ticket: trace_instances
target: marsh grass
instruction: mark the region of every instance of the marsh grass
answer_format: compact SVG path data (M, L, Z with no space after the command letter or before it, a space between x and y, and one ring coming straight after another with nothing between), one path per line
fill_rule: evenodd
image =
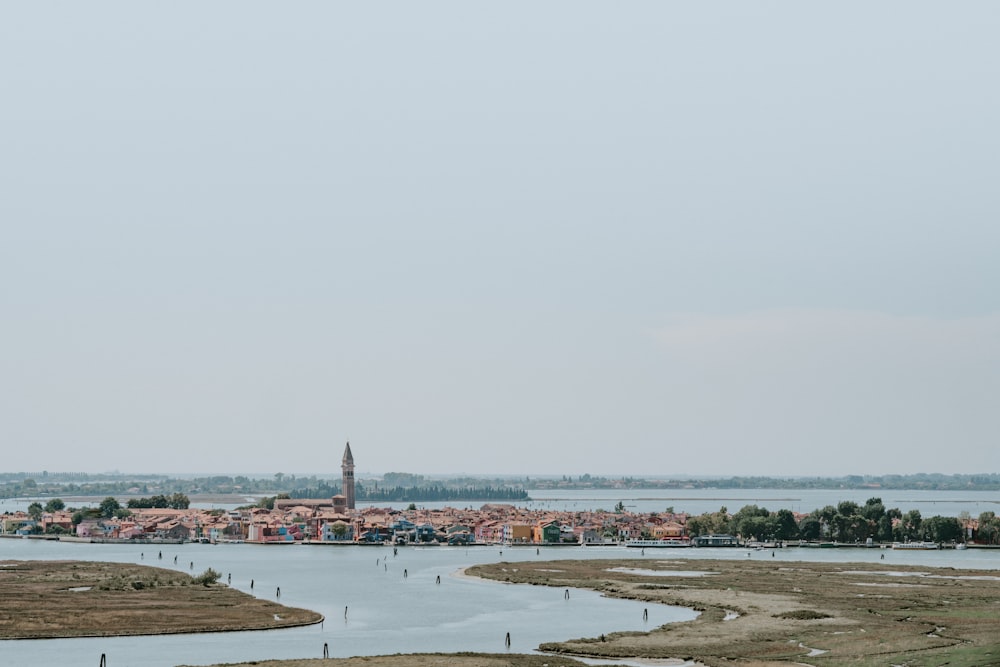
M163 634L268 629L314 624L323 620L320 614L259 599L226 586L195 579L186 574L160 568L117 563L65 561L5 561L0 569L0 638L12 639Z

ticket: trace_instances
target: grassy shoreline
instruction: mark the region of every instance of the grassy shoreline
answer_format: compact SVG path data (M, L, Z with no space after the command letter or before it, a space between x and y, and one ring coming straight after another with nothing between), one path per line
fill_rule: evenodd
M538 585L591 588L610 596L689 607L702 612L697 620L664 626L647 633L627 632L541 644L540 650L559 654L609 658L689 659L714 667L735 664L760 665L797 664L818 665L965 665L972 667L1000 663L997 615L1000 611L1000 577L996 572L879 564L742 561L697 561L664 559L563 561L548 563L503 563L469 568L469 574L500 581ZM704 576L678 576L693 570L709 573Z
M0 567L0 639L35 639L172 634L276 629L316 624L324 619L314 611L289 607L257 598L221 584L203 585L187 574L150 566L86 561L2 561Z
M617 632L600 637L548 642L539 647L547 655L405 655L250 663L266 667L413 667L430 664L446 667L533 667L582 664L574 658L623 659L642 664L667 664L682 659L710 667L739 665L745 667L809 666L818 667L938 667L980 667L1000 664L1000 573L992 571L862 563L830 563L721 560L672 560L667 557L654 559L523 562L471 566L463 573L503 582L596 590L610 596L689 607L701 612L697 620L666 625L647 632ZM689 577L692 570L708 574Z
M274 660L245 663L269 667L341 666L400 667L433 664L443 667L541 667L545 665L581 665L574 657L651 661L690 660L712 667L735 664L756 667L791 664L830 667L898 665L908 667L976 667L1000 663L1000 572L866 563L769 562L765 560L693 560L648 558L502 563L468 567L465 574L502 582L595 590L609 596L693 608L701 613L696 620L665 625L646 632L623 632L544 643L538 648L548 655L455 653L358 657L329 660ZM261 600L222 585L202 586L185 574L148 566L66 561L8 561L0 564L0 638L41 638L229 631L289 627L321 622L320 614Z

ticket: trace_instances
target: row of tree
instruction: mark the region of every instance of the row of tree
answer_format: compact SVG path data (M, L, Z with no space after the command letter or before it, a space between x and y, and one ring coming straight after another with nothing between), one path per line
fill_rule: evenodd
M91 518L95 519L126 518L132 514L131 509L152 508L189 509L190 499L184 494L176 493L168 497L161 495L146 498L130 499L127 503L127 507L123 507L115 497L111 496L104 498L98 506L85 508L71 508L73 525L77 525L85 519ZM31 503L26 510L28 514L34 521L39 521L44 513L52 513L66 509L65 502L59 498L52 498L44 506L38 502ZM53 525L53 529L60 528ZM57 529L50 532L59 532Z
M791 510L783 509L773 512L755 505L745 506L731 516L724 506L717 512L690 517L687 522L687 531L692 536L715 533L730 534L761 541L826 540L847 543L866 542L869 538L876 542L894 542L917 541L949 542L962 541L966 538L963 527L968 516L952 517L935 516L923 518L918 510L903 512L897 508L886 509L880 497L872 497L863 506L849 500L815 510L798 522ZM990 543L1000 543L1000 520L990 511L980 516L978 540Z
M165 508L176 509L188 509L190 505L190 500L187 495L178 492L173 494L169 497L161 494L146 498L132 498L127 501L127 507L131 509Z
M358 482L355 487L355 499L359 502L440 502L463 501L500 501L507 502L529 500L527 493L524 489L502 486L470 486L453 487L437 484L403 487L405 486L381 487L375 485L371 487ZM286 496L294 498L329 498L342 492L340 485L320 480L315 486L294 489Z

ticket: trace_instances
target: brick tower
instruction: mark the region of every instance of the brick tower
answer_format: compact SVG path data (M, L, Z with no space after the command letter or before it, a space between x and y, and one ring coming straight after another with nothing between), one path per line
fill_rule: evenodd
M354 468L354 462L350 446L348 441L346 446L342 461L342 492L346 501L346 505L348 509L355 509L355 491Z

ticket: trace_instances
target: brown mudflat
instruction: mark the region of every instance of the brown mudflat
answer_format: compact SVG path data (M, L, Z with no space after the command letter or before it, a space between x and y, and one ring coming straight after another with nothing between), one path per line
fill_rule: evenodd
M2 561L0 567L0 639L21 639L93 636L143 635L269 629L306 625L320 622L323 616L312 611L288 607L251 596L221 584L202 585L186 574L160 568L117 563L66 561Z
M257 663L262 667L413 667L421 664L448 667L538 667L576 664L570 656L623 658L655 664L669 664L670 660L684 659L715 667L739 665L745 667L788 665L823 667L896 665L902 667L981 667L1000 663L1000 572L890 565L878 560L874 563L819 563L775 562L766 551L749 560L672 560L668 558L502 563L469 568L468 573L501 581L567 588L591 588L612 596L694 608L702 612L697 620L652 629L647 633L628 632L542 644L549 655L405 655L335 660L272 661Z
M467 572L495 580L553 586L591 588L612 596L690 607L702 612L695 621L668 625L643 634L632 632L542 644L543 651L611 658L687 658L709 665L896 665L961 665L1000 665L1000 572L890 565L878 559L873 563L777 563L765 554L745 560L677 560L650 558L635 560L504 563L472 567ZM689 576L692 570L705 572L705 576Z

